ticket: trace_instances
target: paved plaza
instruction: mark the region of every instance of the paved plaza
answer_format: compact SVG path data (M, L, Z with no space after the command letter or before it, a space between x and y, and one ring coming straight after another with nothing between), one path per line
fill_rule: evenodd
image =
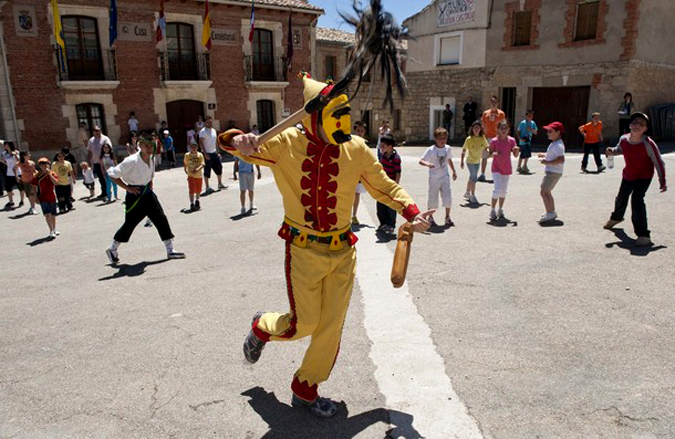
M268 168L256 187L257 213L241 217L237 182L229 180L230 188L202 198L202 211L188 214L187 185L182 168L158 172L154 183L176 237L175 244L188 258L169 261L155 228L138 227L130 242L120 247L120 265L112 267L103 252L123 220L123 204L77 201L75 211L56 218L60 237L50 241L43 215L25 216L27 208L0 212L0 278L0 438L186 438L286 438L579 439L671 439L675 437L675 306L675 236L672 223L675 190L660 194L655 180L645 196L654 246L638 249L629 219L612 231L603 230L620 183L623 158L616 158L616 167L601 174L580 174L580 154L568 154L564 176L554 191L559 221L546 228L536 222L544 210L538 191L544 167L532 160L533 176L513 175L504 209L508 220L488 222L491 183L478 183L477 196L481 207L467 206L462 197L469 173L456 162L459 178L453 184L453 227L415 235L407 282L402 289L392 289L389 279L395 242L376 238L375 202L365 194L360 211L357 276L339 355L330 380L320 387L321 394L342 402L334 419L320 420L290 405L290 382L308 343L269 343L257 365L245 364L241 346L256 310L284 311L288 308L283 269L283 243L276 234L283 217L281 199ZM402 183L422 209L427 205L427 169L416 164L424 148L398 148L403 158ZM675 154L663 155L672 184ZM79 181L75 188L76 200L88 193ZM231 176L232 163L224 164L225 176Z

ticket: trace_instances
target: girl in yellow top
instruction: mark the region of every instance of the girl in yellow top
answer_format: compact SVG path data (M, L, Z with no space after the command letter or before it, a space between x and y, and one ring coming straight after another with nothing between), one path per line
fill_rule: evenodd
M73 209L71 198L72 189L70 183L70 177L73 176L73 183L77 180L71 163L65 160L65 156L63 152L59 152L56 157L56 161L52 164L52 171L57 175L58 183L55 188L58 201L59 213L64 213Z
M189 211L195 211L200 210L200 204L199 199L202 187L202 176L205 165L205 159L202 153L198 152L198 146L193 140L189 146L189 153L185 154L184 159L184 170L187 175L189 192L190 206Z
M464 143L461 155L460 167L464 169L464 162L467 151L468 155L466 162L470 175L467 184L467 190L463 197L473 204L477 204L478 201L475 195L476 182L478 181L478 173L483 153L488 147L487 139L485 137L481 121L476 120L471 126L469 134Z

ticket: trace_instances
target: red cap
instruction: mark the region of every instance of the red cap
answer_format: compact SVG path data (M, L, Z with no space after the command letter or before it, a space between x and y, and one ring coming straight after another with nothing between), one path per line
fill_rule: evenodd
M561 134L564 133L564 127L562 123L557 121L553 122L548 125L544 126L544 129L548 131L549 130L554 130L560 132Z

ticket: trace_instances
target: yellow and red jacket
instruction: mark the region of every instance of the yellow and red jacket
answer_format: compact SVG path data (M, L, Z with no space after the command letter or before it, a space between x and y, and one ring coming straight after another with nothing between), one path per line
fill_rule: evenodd
M332 237L331 247L337 249L342 248L341 237L347 236L348 244L353 245L357 239L351 232L351 214L357 184L361 181L368 192L378 201L395 210L410 221L418 214L419 210L405 190L387 176L382 167L363 139L354 135L351 140L339 145L327 144L307 130L303 133L293 126L259 147L260 151L244 158L250 163L269 167L272 171L277 185L282 195L286 220L279 233L281 237L304 247L308 237ZM220 135L219 140L222 149L238 157L244 157L229 144L230 138L237 133L229 131Z

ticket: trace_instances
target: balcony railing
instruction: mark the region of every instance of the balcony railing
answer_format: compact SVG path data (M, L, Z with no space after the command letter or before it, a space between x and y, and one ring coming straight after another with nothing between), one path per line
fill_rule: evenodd
M78 50L69 50L61 51L58 47L55 51L59 73L59 79L62 81L113 81L117 80L116 59L114 50L107 50L93 51L84 55Z
M287 62L286 57L272 57L269 62L257 62L253 56L248 55L244 57L244 69L246 82L255 81L282 82L287 82Z
M159 57L161 69L161 75L162 81L207 81L211 79L210 70L210 58L209 53L167 51L165 52L159 52Z

